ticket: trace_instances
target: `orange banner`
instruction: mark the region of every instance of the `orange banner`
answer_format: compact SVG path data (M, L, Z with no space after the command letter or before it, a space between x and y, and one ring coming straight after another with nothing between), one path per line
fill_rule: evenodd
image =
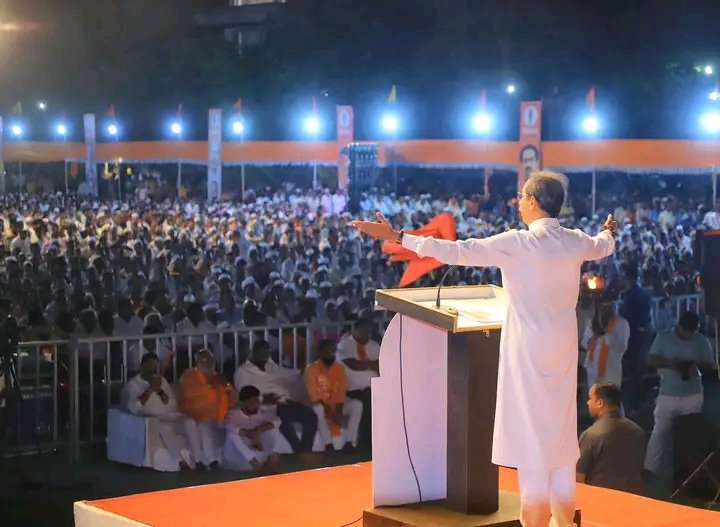
M349 158L345 149L354 139L354 115L352 106L337 106L337 131L338 165L338 187L341 189L347 189L349 182Z
M517 183L518 192L521 191L524 184L532 172L542 169L542 141L541 137L542 129L542 102L537 101L521 103L520 114L519 139L519 159Z

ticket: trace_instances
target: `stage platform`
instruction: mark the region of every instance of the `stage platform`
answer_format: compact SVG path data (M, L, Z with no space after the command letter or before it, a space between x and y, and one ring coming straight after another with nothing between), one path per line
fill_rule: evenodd
M353 527L361 527L363 511L372 507L371 477L372 463L357 464L233 482L163 491L95 501L75 502L74 509L76 527L128 527L132 526L173 527L243 526L260 527L340 527L352 523ZM582 509L582 527L720 527L720 513L682 506L615 491L578 484L578 507ZM516 471L500 468L500 489L517 493Z

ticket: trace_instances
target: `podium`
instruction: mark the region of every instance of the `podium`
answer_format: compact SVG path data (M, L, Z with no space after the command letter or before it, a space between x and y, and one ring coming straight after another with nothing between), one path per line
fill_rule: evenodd
M480 526L519 526L519 496L498 491L498 467L491 463L501 328L507 308L507 299L503 289L495 286L461 286L442 288L441 309L435 308L437 288L382 290L376 292L376 307L396 312L381 343L380 376L372 380L373 452L373 491L374 509L365 511L363 525L367 527L414 526L421 525L475 527Z

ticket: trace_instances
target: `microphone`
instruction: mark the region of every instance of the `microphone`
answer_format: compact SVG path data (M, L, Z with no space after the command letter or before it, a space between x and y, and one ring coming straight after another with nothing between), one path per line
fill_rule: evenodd
M513 220L513 221L509 223L506 229L506 233L508 231L515 230L519 230L520 228L520 224L517 220Z
M451 265L442 277L439 285L437 291L436 306L436 310L441 308L440 300L441 290L444 284L446 279L450 273L459 267L456 265ZM454 314L457 314L457 310L453 308L448 308L448 311Z

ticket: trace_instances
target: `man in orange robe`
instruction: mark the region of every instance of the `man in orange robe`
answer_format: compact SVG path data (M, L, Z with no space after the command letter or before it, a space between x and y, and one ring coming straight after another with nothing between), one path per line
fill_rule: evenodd
M333 449L338 450L342 449L347 445L349 449L357 448L358 431L362 414L362 404L359 400L347 398L347 377L345 368L342 364L335 361L335 344L330 340L323 340L318 347L318 359L307 368L305 374L305 381L308 398L318 417L318 430L327 450ZM343 422L347 418L347 425L343 431Z
M219 468L222 425L229 409L237 406L237 395L232 386L220 373L215 370L215 362L211 350L203 349L196 354L196 367L187 369L182 375L180 381L180 405L183 412L193 419L197 426L193 428L194 432L188 434L190 446L197 467Z

